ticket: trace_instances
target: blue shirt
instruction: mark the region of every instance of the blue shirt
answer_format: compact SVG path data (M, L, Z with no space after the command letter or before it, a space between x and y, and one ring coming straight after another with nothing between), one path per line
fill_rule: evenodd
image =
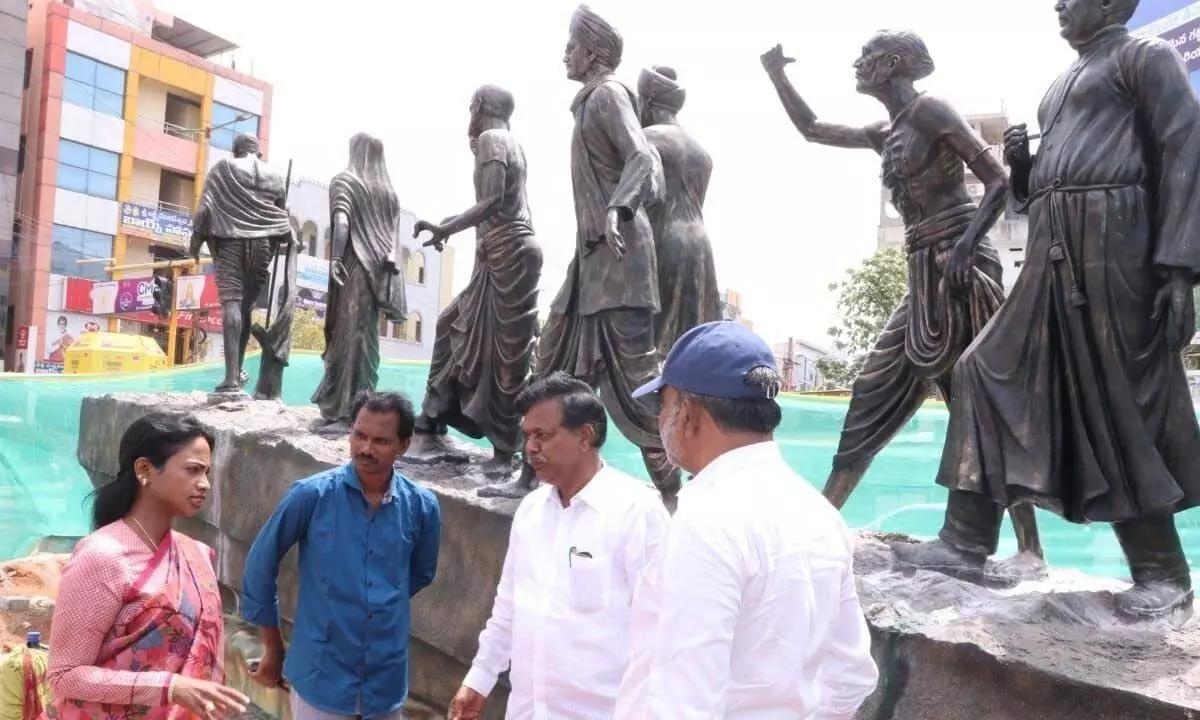
M399 710L408 695L410 598L434 580L440 539L440 507L434 494L394 471L391 486L379 508L371 510L352 465L347 465L295 482L260 531L246 559L242 587L241 614L247 622L263 627L279 626L277 579L279 564L292 546L299 543L299 588L295 622L282 672L292 687L309 705L325 712L369 718Z

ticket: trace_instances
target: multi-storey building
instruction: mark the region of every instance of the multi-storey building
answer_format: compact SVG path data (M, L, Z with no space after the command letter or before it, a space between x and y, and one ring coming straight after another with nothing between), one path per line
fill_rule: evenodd
M777 343L773 349L781 371L784 392L802 392L822 389L825 384L824 378L817 366L817 361L831 354L828 350L809 342L791 337L787 342Z
M20 155L21 119L22 98L29 68L25 44L27 9L27 0L0 0L0 230L0 295L0 370L4 367L5 345L4 338L14 330L9 315L9 275L12 253L11 235L6 231L13 225Z
M739 291L731 289L727 289L721 292L721 302L723 319L735 321L741 324L747 328L753 331L753 322L744 316L742 308L742 298Z
M442 253L422 246L421 240L411 239L417 218L412 212L401 210L397 255L405 282L406 301L409 313L406 323L397 326L383 318L380 323L381 355L385 359L429 360L432 356L437 315L451 301L454 247L448 244ZM330 258L332 251L328 186L318 181L303 179L292 183L288 198L294 229L300 241L302 252L298 266L298 300L322 313L328 284Z
M1010 290L1023 264L1027 237L1027 221L1025 216L1015 214L1007 204L1005 210L987 236L998 250L1003 268L1003 279L1006 289ZM878 248L904 247L904 225L897 210L892 204L889 189L881 186L880 218L878 232ZM968 116L967 120L971 126L988 144L993 155L1002 162L1003 132L1009 125L1009 119L1004 112L989 114ZM966 179L968 193L976 203L982 198L984 190L983 183L967 168Z
M8 305L18 332L9 332L10 352L16 345L39 360L59 363L64 343L91 326L147 332L166 322L149 313L148 283L133 280L153 274L148 268L108 272L106 265L128 266L184 257L205 170L231 149L235 134L249 131L259 136L264 156L269 158L271 85L207 59L235 49L235 45L183 20L146 7L149 2L32 0L29 4L26 88L21 123L21 162ZM110 280L133 283L114 307L97 308L90 284ZM179 326L187 332L191 317L183 317Z

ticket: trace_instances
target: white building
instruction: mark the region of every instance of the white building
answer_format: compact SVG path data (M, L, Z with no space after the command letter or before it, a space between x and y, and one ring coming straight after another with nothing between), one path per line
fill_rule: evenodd
M797 392L816 390L823 388L825 381L816 364L818 360L831 354L828 350L810 342L790 337L786 342L776 344L773 350L781 370L784 391Z

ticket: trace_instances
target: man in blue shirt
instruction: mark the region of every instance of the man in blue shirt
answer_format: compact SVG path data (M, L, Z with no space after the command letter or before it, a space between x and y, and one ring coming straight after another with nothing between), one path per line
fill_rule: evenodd
M393 470L394 461L408 449L415 422L412 404L399 393L361 393L354 405L350 439L351 463L295 482L259 533L247 557L242 586L242 617L259 628L266 649L253 678L269 688L279 685L282 672L291 686L291 709L294 720L331 720L358 716L366 720L399 720L408 691L410 598L434 580L440 539L440 509L435 495ZM298 543L300 584L291 643L286 658L279 628L277 577L280 563L290 548Z

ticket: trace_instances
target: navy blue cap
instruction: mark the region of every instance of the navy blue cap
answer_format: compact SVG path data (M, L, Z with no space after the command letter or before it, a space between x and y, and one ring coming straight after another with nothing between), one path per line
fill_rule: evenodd
M757 335L739 323L732 321L717 321L696 326L681 336L672 347L664 364L661 376L635 390L631 396L638 398L658 391L667 386L698 395L736 399L772 399L777 394L778 388L765 389L747 382L748 372L765 366L777 371L775 358L769 346Z

